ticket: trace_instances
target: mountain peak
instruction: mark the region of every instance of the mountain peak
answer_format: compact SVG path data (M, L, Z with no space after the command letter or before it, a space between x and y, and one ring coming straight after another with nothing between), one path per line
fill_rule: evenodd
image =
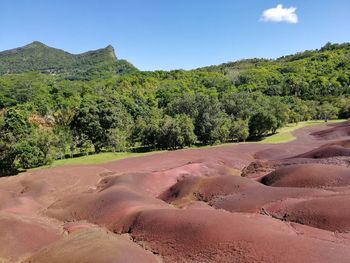
M33 42L25 46L26 47L49 47L47 46L41 42L37 41L33 41Z
M113 57L116 61L117 57L115 53L115 50L112 45L108 45L105 49L109 52L110 52L112 58Z
M94 50L79 54L72 54L60 49L57 49L46 45L38 41L35 41L25 46L0 52L0 75L4 74L19 73L30 71L37 71L45 73L65 73L74 72L78 70L81 72L88 71L94 68L111 67L118 61L113 47L109 45L105 48Z

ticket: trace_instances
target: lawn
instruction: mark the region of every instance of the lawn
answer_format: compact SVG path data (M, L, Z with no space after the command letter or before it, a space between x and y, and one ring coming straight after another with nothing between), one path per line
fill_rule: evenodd
M52 167L68 165L94 164L99 164L117 160L128 158L150 155L162 152L163 151L154 151L150 152L143 153L125 152L114 152L116 153L111 152L95 154L73 158L69 158L61 160L55 160L51 165L43 166L37 168L33 168L32 170L45 168Z

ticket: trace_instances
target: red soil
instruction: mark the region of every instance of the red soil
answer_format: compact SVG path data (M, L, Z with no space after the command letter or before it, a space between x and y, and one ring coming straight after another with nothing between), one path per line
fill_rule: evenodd
M39 250L40 249L52 243L60 238L60 232L58 228L41 219L15 215L11 213L0 212L0 262L16 261Z
M348 262L350 255L350 249L339 241L333 242L316 237L301 236L291 227L284 223L265 216L251 214L229 213L221 211L204 209L188 210L163 210L142 212L131 227L131 235L136 242L141 242L149 249L163 256L164 262L284 262L318 262Z
M0 262L199 262L350 262L350 214L348 208L350 204L350 125L343 124L314 126L301 129L294 133L298 140L284 144L243 144L201 149L182 150L116 161L107 164L58 167L27 172L16 176L0 178Z
M328 144L329 145L336 145L346 148L350 148L350 140L339 140L341 141L336 141L332 143Z
M52 263L75 262L83 263L94 262L106 262L121 263L136 262L155 263L159 262L155 256L150 252L144 250L125 237L119 236L102 229L92 228L77 231L46 247L31 257L24 261L26 263Z
M322 229L339 232L350 232L350 212L349 208L350 198L350 194L345 195L337 195L329 196L326 198L322 198L303 200L289 200L279 204L275 204L265 208L270 214L278 218L288 221L296 222L305 225L307 225Z
M320 131L315 132L310 135L312 135L320 139L327 140L329 140L338 139L338 138L350 136L350 128L347 122L346 124L337 126L326 130Z
M348 122L345 123L336 125L335 126L335 127L329 129L318 131L310 134L320 139L326 140L337 139L342 137L346 137L350 136L350 127Z
M350 168L332 165L314 164L304 164L302 165L292 165L281 168L274 171L262 178L261 182L266 185L272 186L283 187L295 187L318 188L332 187L349 186L350 184Z
M245 190L250 189L255 189L261 185L254 181L238 176L220 175L222 176L200 177L188 177L180 181L173 186L167 191L162 194L159 198L167 202L180 205L188 202L195 201L201 201L208 202L220 196L225 196L230 194L239 193Z
M338 156L350 156L350 149L337 145L332 145L328 146L324 146L306 153L302 154L296 157L303 158L312 158L316 159L321 158L326 158Z
M265 212L262 209L265 205L290 198L316 198L329 195L333 192L322 190L318 190L298 188L286 188L264 187L260 187L255 189L250 189L237 194L229 195L218 198L211 201L212 206L218 209L223 209L227 211L234 212L242 212L261 213Z
M77 194L58 201L49 206L46 213L47 215L62 221L67 222L86 220L94 224L106 227L115 232L122 233L127 232L130 224L138 214L140 211L158 208L168 208L168 205L159 200L146 195L141 192L132 190L122 186L112 186L98 192Z

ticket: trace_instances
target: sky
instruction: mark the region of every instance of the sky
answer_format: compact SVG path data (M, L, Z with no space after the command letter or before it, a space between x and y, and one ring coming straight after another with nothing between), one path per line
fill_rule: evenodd
M110 44L114 47L118 58L126 59L142 70L155 70L190 69L253 57L266 58L275 58L309 49L316 49L328 42L337 43L350 42L350 0L281 0L277 1L269 0L0 0L0 50L5 50L25 45L34 41L40 41L50 46L62 49L75 54L104 47Z

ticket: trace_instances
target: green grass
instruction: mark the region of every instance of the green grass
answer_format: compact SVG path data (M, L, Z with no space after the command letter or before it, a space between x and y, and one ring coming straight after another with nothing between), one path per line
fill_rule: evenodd
M143 156L150 155L162 152L163 151L153 151L151 152L142 153L124 152L115 152L117 153L109 152L105 153L93 154L86 156L71 158L60 160L55 160L51 165L43 166L31 169L32 170L45 168L69 165L95 164L107 163L108 162L127 158L138 157Z
M282 128L278 130L276 134L269 136L258 142L259 143L283 143L292 141L296 139L295 136L293 136L292 132L296 130L307 126L311 126L319 124L324 124L325 122L321 120L316 120L318 121L311 121L301 122L297 124L288 124L287 126ZM333 123L342 122L346 120L331 120L327 122L329 123Z
M159 153L165 151L155 151L151 152L141 153L126 152L122 152L114 153L110 152L106 153L94 154L88 156L84 156L75 158L71 158L62 160L55 160L51 165L39 167L33 169L38 169L68 165L94 164L99 164L122 159L134 157L139 157ZM296 125L294 124L289 124L285 127L278 130L276 134L269 136L258 142L245 142L248 143L283 143L292 141L296 139L293 135L292 132L298 129L309 126L326 123L320 120L321 121L311 121L301 122ZM233 145L238 143L226 143L222 144L214 145L199 146L201 147L195 146L191 148L202 148L219 147L227 145ZM327 123L331 123L342 122L346 120L332 120Z

